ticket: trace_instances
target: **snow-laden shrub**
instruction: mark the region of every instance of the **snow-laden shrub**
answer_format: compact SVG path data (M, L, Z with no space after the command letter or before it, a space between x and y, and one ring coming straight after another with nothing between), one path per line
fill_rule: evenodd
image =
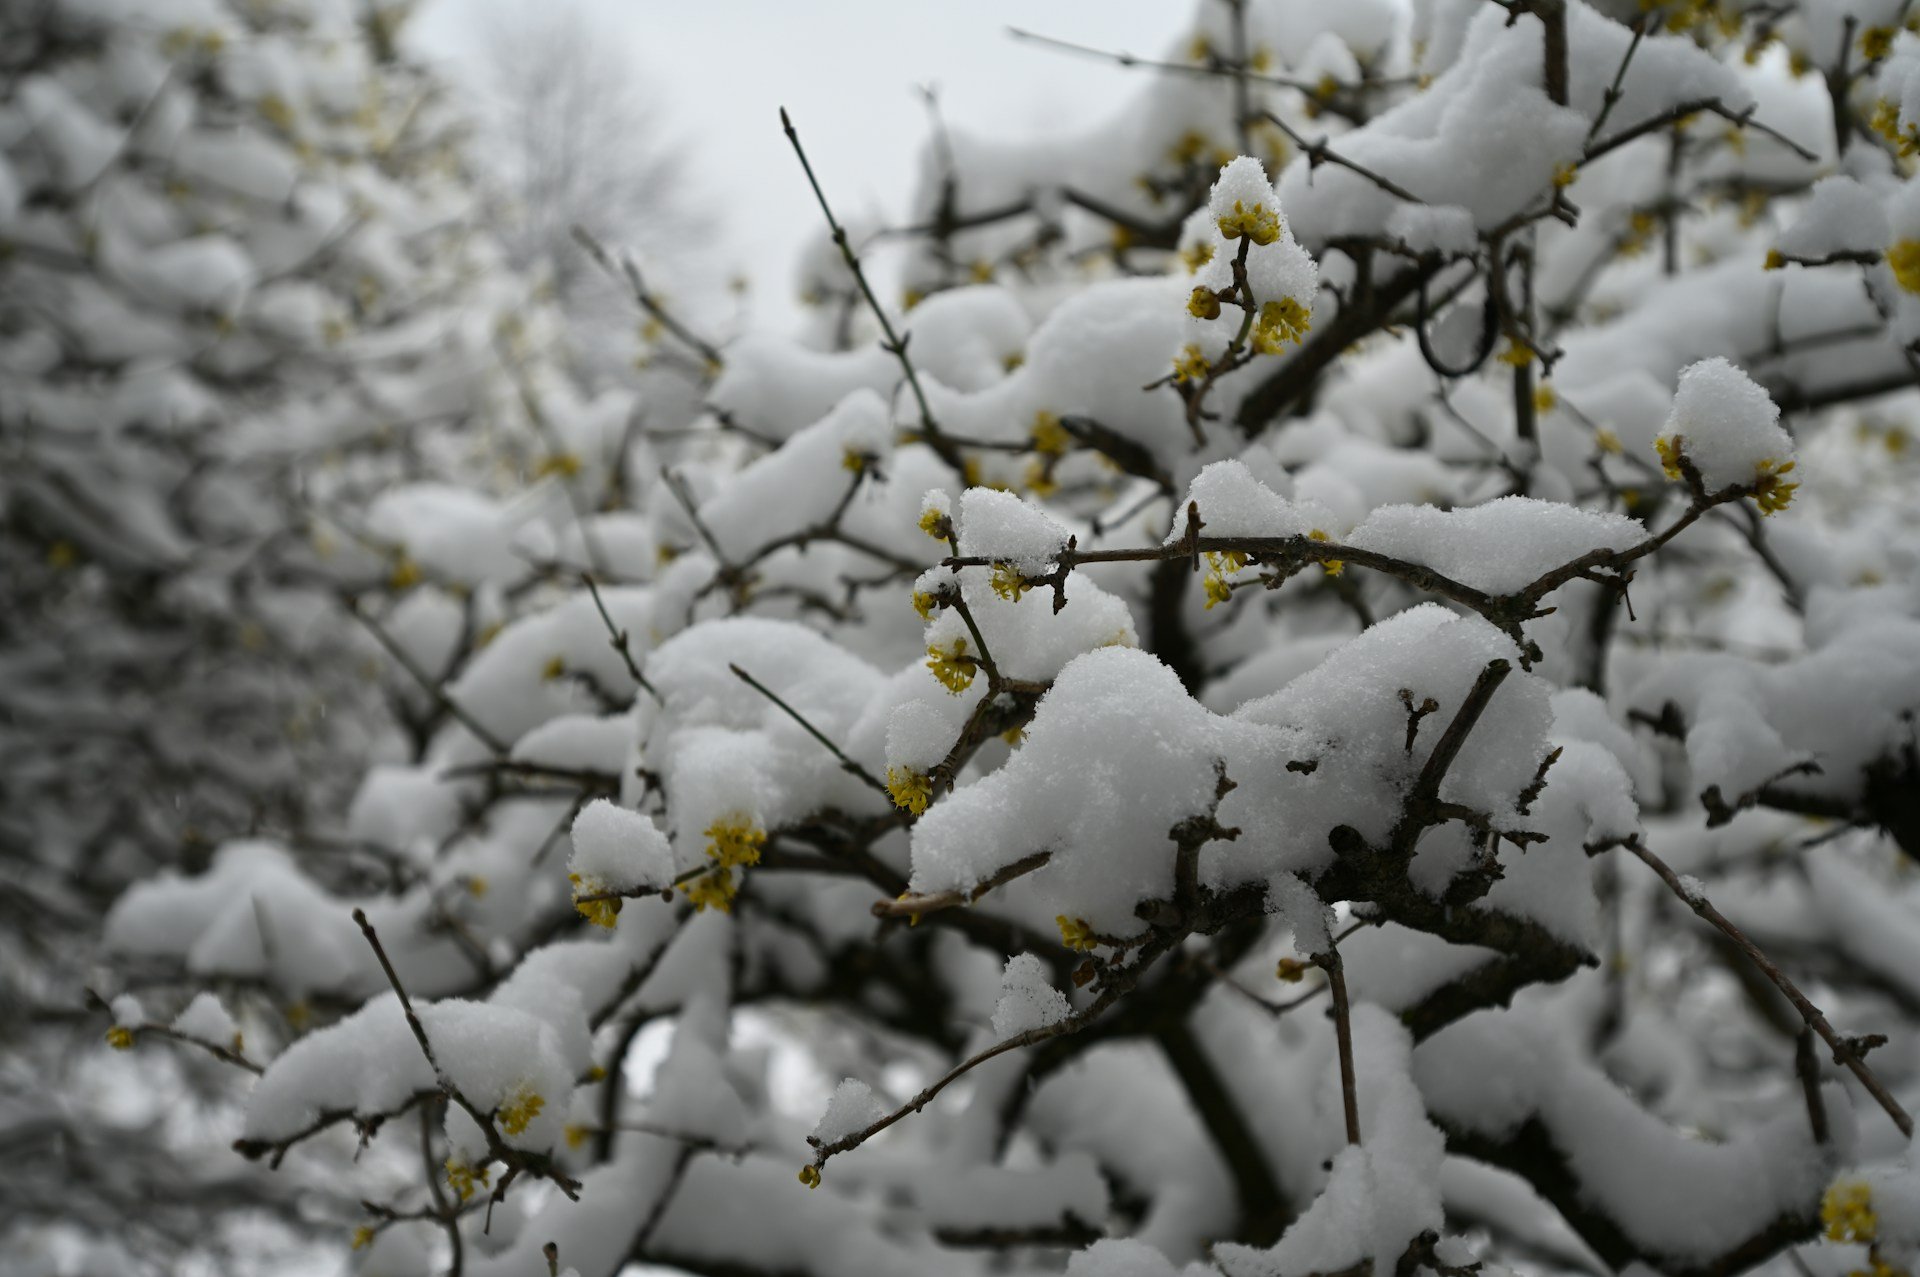
M369 770L339 832L395 866L391 883L327 884L298 846L255 839L126 891L106 919L107 950L146 1000L114 1004L109 1043L138 1051L205 985L237 998L170 1031L202 1047L240 1026L255 1083L238 1150L327 1185L324 1208L367 1272L614 1273L630 1262L722 1273L1446 1274L1516 1267L1676 1273L1906 1271L1920 1237L1910 1149L1920 923L1908 865L1920 852L1920 544L1912 512L1917 262L1907 82L1920 49L1893 0L1811 4L1206 0L1122 114L1090 134L1011 144L948 127L930 143L899 237L838 234L803 264L822 321L800 342L762 333L721 349L705 419L666 469L637 467L530 561L472 486L382 491L367 516L448 586L395 608L391 645L431 688L409 751ZM900 305L862 252L905 238ZM559 562L591 573L578 587L536 577Z

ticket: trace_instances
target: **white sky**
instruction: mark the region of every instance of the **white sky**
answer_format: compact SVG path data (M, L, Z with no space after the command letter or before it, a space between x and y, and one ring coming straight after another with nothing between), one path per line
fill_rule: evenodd
M935 85L949 126L995 134L1054 132L1095 121L1116 107L1145 72L1033 46L1005 34L1009 24L1114 50L1156 55L1190 16L1190 6L1175 0L659 0L428 0L412 26L415 45L458 77L471 63L476 30L493 8L578 3L603 19L608 36L630 46L634 73L656 88L671 131L687 145L699 190L724 210L724 229L715 242L730 256L725 271L741 270L752 279L756 321L776 325L795 313L792 266L798 247L822 222L778 123L778 107L786 105L838 215L866 211L897 223L905 205L928 121L915 86Z

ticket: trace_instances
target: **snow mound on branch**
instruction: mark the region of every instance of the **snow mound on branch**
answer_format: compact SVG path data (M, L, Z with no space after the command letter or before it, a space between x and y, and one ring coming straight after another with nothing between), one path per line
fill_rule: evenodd
M1014 955L1007 962L992 1019L994 1033L1002 1040L1057 1023L1069 1016L1070 1008L1065 995L1052 985L1048 970L1038 957L1029 953Z
M1040 575L1050 570L1057 555L1064 549L1069 535L1067 528L1037 506L1009 493L978 487L967 489L960 498L959 545L961 554L1011 564L1027 575Z
M347 1113L364 1119L395 1112L416 1095L439 1086L395 995L379 996L339 1023L316 1031L292 1045L269 1066L248 1098L244 1139L272 1143L294 1138L323 1120ZM500 1137L515 1148L548 1151L559 1136L573 1081L551 1026L522 1010L451 999L414 1007L448 1081L484 1114L518 1101L526 1122L500 1123Z
M1178 508L1183 513L1189 503L1198 507L1204 537L1281 537L1306 535L1315 530L1324 530L1334 521L1329 513L1312 502L1295 502L1277 493L1259 479L1243 460L1217 461L1206 466L1191 480L1185 498ZM1164 543L1171 544L1186 534L1185 514L1179 513Z
M849 1077L839 1084L809 1137L809 1142L818 1145L830 1145L870 1126L888 1114L888 1110L866 1083Z
M668 841L650 818L600 798L583 807L571 826L572 854L568 868L595 892L620 892L665 888L673 879L673 857Z
M1337 1272L1369 1260L1374 1277L1390 1277L1407 1246L1424 1231L1441 1229L1444 1221L1438 1178L1446 1143L1440 1131L1428 1120L1423 1101L1411 1078L1411 1040L1405 1029L1376 1006L1355 1006L1352 1021L1362 1142L1336 1152L1324 1186L1306 1211L1269 1250L1224 1243L1214 1253L1226 1277L1274 1277L1307 1272ZM1322 1083L1321 1113L1339 1113L1342 1107L1336 1078Z
M1796 457L1793 439L1779 424L1780 411L1769 395L1742 370L1725 358L1715 357L1695 363L1682 372L1662 441L1676 441L1680 450L1699 472L1707 493L1714 493L1731 486L1750 484L1764 473L1777 472Z
M1342 540L1346 544L1432 569L1474 589L1494 595L1517 592L1558 566L1599 552L1624 550L1647 539L1643 526L1627 516L1523 496L1505 496L1480 505L1444 510L1431 506L1397 505L1378 508Z

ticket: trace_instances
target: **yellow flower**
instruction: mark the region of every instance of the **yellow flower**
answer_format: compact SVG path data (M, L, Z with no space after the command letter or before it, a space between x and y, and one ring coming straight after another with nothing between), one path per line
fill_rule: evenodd
M1920 293L1920 239L1907 238L1899 241L1886 250L1885 259L1899 286L1905 291L1912 293Z
M990 579L991 588L997 596L1005 600L1016 602L1033 587L1015 565L1000 563L994 565Z
M1188 130L1182 134L1168 150L1168 158L1174 163L1182 166L1194 163L1209 153L1214 148L1206 135L1194 130Z
M1684 456L1684 437L1677 435L1656 438L1655 445L1656 451L1660 459L1663 473L1670 479L1678 480L1683 477L1681 462Z
M1024 352L1014 351L1003 357L1002 364L1003 368L1007 373L1011 373L1019 369L1025 362Z
M1612 455L1620 455L1624 451L1622 443L1618 436L1610 429L1603 428L1596 430L1594 438L1596 446L1600 452Z
M889 766L887 770L887 785L890 796L897 807L907 810L916 816L924 814L932 795L931 778L927 773L910 768Z
M567 668L563 657L557 655L551 657L543 664L541 674L543 680L549 682L557 681L566 675Z
M557 475L563 478L571 478L578 475L582 467L581 460L577 454L570 452L564 452L551 455L543 459L535 469L535 478Z
M817 1188L821 1182L821 1174L818 1167L810 1164L802 1167L798 1175L799 1181L811 1190Z
M1798 483L1783 482L1782 476L1794 470L1796 463L1790 460L1784 463L1770 458L1761 461L1757 467L1757 476L1754 484L1753 499L1764 517L1788 508Z
M868 455L850 446L843 448L841 464L842 468L850 472L857 474L864 472L869 462Z
M1204 578L1203 585L1206 600L1204 609L1209 610L1216 605L1230 600L1232 593L1232 584L1222 577L1210 574Z
M929 646L927 666L937 680L953 695L959 695L971 685L978 667L976 661L967 654L967 638L961 637L953 640L945 647Z
M923 621L930 621L937 600L934 594L924 591L914 591L911 596L911 602L916 612Z
M1202 242L1180 251L1180 260L1190 274L1194 273L1211 261L1214 255L1214 245L1209 242Z
M1056 916L1056 923L1061 935L1063 944L1070 950L1084 952L1093 950L1099 943L1090 926L1085 920L1062 914Z
M509 1135L520 1135L541 1112L545 1103L545 1098L524 1084L498 1109L498 1117L501 1128Z
M1887 57L1892 49L1895 33L1894 28L1887 26L1876 26L1865 29L1858 38L1859 50L1867 61L1878 61Z
M482 875L469 875L466 881L466 888L471 896L477 899L485 897L490 885L488 879Z
M1533 360L1533 352L1530 346L1523 342L1510 341L1497 355L1499 361L1512 367L1521 368L1529 366Z
M969 275L972 282L979 283L989 282L994 278L995 268L990 261L983 259L975 259L969 269Z
M687 896L697 913L712 908L721 913L729 913L738 889L731 872L724 869L719 869L694 878L684 886Z
M565 1142L570 1149L580 1149L592 1133L592 1128L583 1124L569 1124L564 1127L563 1134Z
M261 98L257 105L261 114L267 121L283 131L291 131L295 122L295 115L289 103L278 94L270 93Z
M109 1046L116 1050L130 1050L134 1044L134 1034L132 1029L126 1026L114 1025L107 1030L105 1037Z
M725 867L754 865L759 862L767 834L749 817L736 813L717 820L704 831L708 840L707 855L719 865Z
M902 299L903 309L909 311L915 308L926 296L925 292L916 288L909 288L904 291Z
M1255 202L1250 210L1241 201L1236 199L1232 212L1216 218L1218 228L1222 236L1230 241L1244 236L1256 245L1263 246L1271 244L1281 236L1282 228L1277 212L1267 209L1263 202Z
M1552 176L1552 185L1557 189L1564 189L1568 187L1576 180L1578 168L1570 162L1557 166Z
M1774 271L1783 269L1786 264L1786 259L1779 249L1768 249L1763 262L1763 270Z
M945 512L930 508L923 512L918 521L918 527L928 536L937 540L946 540L950 538L952 529L951 520Z
M1293 958L1283 958L1278 962L1276 970L1276 977L1280 980L1287 983L1299 983L1304 977L1306 972L1309 968L1309 964Z
M401 554L394 562L388 577L388 588L397 591L405 590L419 583L423 575L419 566L407 555Z
M1327 576L1334 577L1341 575L1344 570L1344 560L1327 560L1322 563L1322 568ZM1323 543L1330 543L1332 539L1327 533L1319 529L1313 529L1307 534L1310 540Z
M459 1199L463 1202L471 1198L478 1186L490 1186L490 1170L484 1166L476 1168L455 1157L449 1157L445 1164L447 1180Z
M1890 99L1878 98L1875 103L1869 122L1871 130L1891 142L1898 142L1899 112L1897 104Z
M1214 291L1208 288L1198 286L1193 289L1187 304L1187 311L1196 318L1209 320L1217 318L1221 312L1221 305Z
M1821 1215L1828 1239L1836 1242L1873 1243L1877 1233L1877 1216L1873 1208L1870 1186L1861 1179L1835 1180L1822 1198Z
M1037 459L1030 462L1023 474L1023 481L1026 487L1033 495L1044 499L1051 496L1059 490L1059 484L1051 475L1044 463Z
M369 1226L363 1225L355 1228L352 1235L351 1248L356 1251L369 1247L376 1237L375 1230Z
M613 929L624 902L618 897L606 896L604 885L597 879L584 879L580 874L570 874L569 879L573 887L574 907L579 914L592 924L609 929Z
M1071 445L1072 437L1061 423L1060 418L1053 412L1043 409L1036 412L1030 433L1033 450L1044 455L1056 456L1065 454Z
M1210 364L1198 346L1190 343L1184 346L1173 361L1173 379L1177 382L1189 382L1205 378L1210 371Z
M1551 386L1543 382L1535 390L1533 397L1533 405L1537 414L1544 414L1552 411L1558 405L1558 396Z
M1279 354L1287 343L1300 343L1310 328L1310 313L1302 303L1290 297L1263 303L1252 334L1252 346L1262 353Z

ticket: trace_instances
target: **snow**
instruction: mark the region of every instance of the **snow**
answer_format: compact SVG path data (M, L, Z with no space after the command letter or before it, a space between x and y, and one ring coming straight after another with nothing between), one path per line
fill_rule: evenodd
M178 1033L223 1047L239 1050L242 1042L242 1035L234 1020L215 994L209 991L203 991L195 995L170 1026ZM122 1022L116 1012L116 1023Z
M1309 503L1291 502L1260 481L1244 461L1235 459L1210 463L1190 481L1185 498L1179 506L1197 505L1202 522L1202 535L1216 537L1273 537L1302 536L1333 523L1331 516ZM1176 519L1164 543L1171 544L1186 534L1185 516Z
M571 873L579 875L581 895L590 892L624 893L666 889L674 877L674 864L667 838L650 818L601 798L584 805L570 827L573 851L568 865Z
M1011 564L1025 574L1038 576L1048 572L1070 535L1067 529L1045 512L1014 495L985 488L970 488L963 493L959 507L959 554Z
M1793 440L1779 424L1779 410L1767 392L1731 361L1717 357L1694 363L1681 372L1672 410L1660 439L1673 442L1699 472L1707 492L1714 493L1728 487L1749 484L1771 467L1775 473L1796 458Z
M1051 975L1044 963L1032 953L1021 953L1008 959L992 1018L994 1033L1002 1040L1055 1024L1066 1018L1071 1011L1066 998L1051 982Z
M889 1109L878 1098L867 1084L857 1079L847 1078L837 1086L826 1108L808 1138L810 1143L821 1146L833 1144L873 1124L888 1114Z
M436 1089L435 1074L415 1041L396 997L375 997L354 1014L293 1044L271 1063L248 1098L244 1138L271 1143L292 1138L323 1119L345 1114L368 1118L393 1113L417 1093ZM501 1138L514 1147L536 1151L550 1149L558 1138L573 1083L552 1029L526 1012L464 1001L444 1001L414 1007L448 1080L483 1113L530 1094L543 1102L517 1133L502 1123Z
M1345 544L1428 567L1467 586L1494 595L1518 592L1556 567L1602 552L1625 550L1646 540L1645 528L1627 516L1528 497L1506 496L1479 505L1443 510L1430 506L1396 505L1378 508L1342 539Z

